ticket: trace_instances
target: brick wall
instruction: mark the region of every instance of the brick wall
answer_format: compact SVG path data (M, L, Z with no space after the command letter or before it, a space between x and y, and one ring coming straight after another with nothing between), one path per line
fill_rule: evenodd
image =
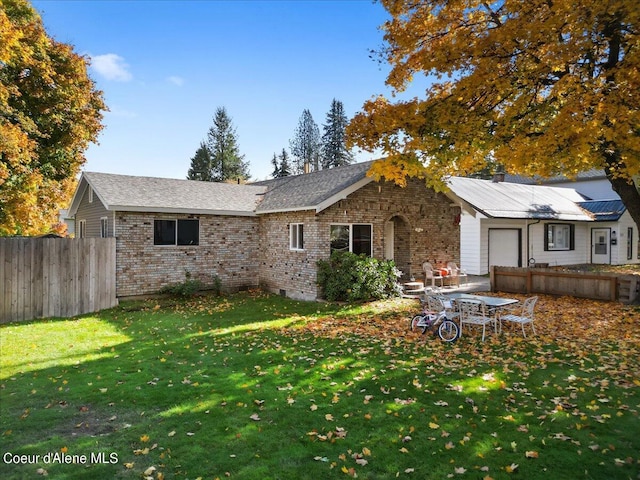
M191 274L191 278L199 280L206 284L212 284L214 274L218 276L225 291L234 291L239 289L258 285L258 266L259 250L256 243L258 236L259 219L255 217L159 214L116 212L117 259L116 264L117 283L116 288L118 296L140 295L158 292L163 286L175 283L183 282L187 271ZM183 219L186 218L199 219L199 246L154 246L153 224L155 219Z
M408 278L409 272L417 277L421 277L421 263L428 260L436 265L459 260L459 227L455 219L461 210L444 195L426 188L422 181L412 180L404 189L389 183L371 183L318 214L312 211L269 214L261 217L260 234L261 257L259 274L261 285L267 290L284 293L288 296L301 299L316 299L319 293L316 283L316 262L320 259L327 259L330 254L330 225L356 223L373 224L373 253L376 258L384 258L385 237L385 222L393 221L395 225L394 258ZM292 223L304 223L304 251L289 251L289 233L288 226Z

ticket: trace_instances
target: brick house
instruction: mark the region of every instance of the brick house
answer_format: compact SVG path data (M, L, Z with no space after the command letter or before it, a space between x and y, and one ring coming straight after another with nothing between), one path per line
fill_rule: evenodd
M244 185L83 172L70 207L70 215L75 218L77 237L116 236L116 290L119 297L155 293L166 285L184 281L186 275L210 285L216 276L226 292L258 286L296 299L313 300L320 295L316 281L316 261L328 258L334 248L393 260L406 277L421 276L421 263L428 260L437 265L460 260L459 206L446 195L427 188L422 181L412 179L404 189L388 182L376 182L366 175L371 161L353 165Z

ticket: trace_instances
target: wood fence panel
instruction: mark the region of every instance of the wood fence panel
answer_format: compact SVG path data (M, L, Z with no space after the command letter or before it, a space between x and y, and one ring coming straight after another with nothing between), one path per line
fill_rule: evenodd
M45 317L68 317L116 306L118 302L116 297L115 238L60 239L6 238L0 238L0 323L28 320Z
M569 271L560 271L552 269L533 268L500 267L494 266L491 272L491 279L492 291L499 291L512 293L566 295L583 298L614 301L618 299L618 288L619 280L616 274L596 274L587 272Z

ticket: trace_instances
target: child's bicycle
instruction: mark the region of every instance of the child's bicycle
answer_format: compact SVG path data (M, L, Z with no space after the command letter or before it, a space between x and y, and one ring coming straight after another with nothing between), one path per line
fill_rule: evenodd
M426 299L427 300L423 306L423 311L412 318L410 324L410 328L412 331L421 329L423 334L430 329L434 330L442 341L449 342L455 341L459 336L459 327L457 323L447 317L448 310L451 311L451 305L449 300L443 299L436 296L427 294Z

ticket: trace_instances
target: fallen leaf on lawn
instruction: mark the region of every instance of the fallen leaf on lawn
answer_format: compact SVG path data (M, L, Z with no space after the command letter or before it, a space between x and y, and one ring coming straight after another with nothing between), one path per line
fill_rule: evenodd
M439 425L433 422L430 422L429 425L430 428L433 429L438 429L439 427Z
M408 473L412 473L416 470L413 468L408 468L403 472Z
M260 416L256 413L255 413L251 415L250 418L251 419L255 421L259 421L261 420Z
M152 466L151 466L144 471L144 475L149 476L150 476L157 470L156 467Z
M403 453L407 453L410 451L404 447L402 447L402 448L398 450Z
M319 407L315 404L313 404L310 406L310 410L313 411L317 410L318 408Z
M48 476L48 472L44 469L42 468L40 468L36 470L36 473L40 475L47 476Z
M148 442L150 438L149 436L145 434L140 437L140 441L144 443L144 442Z
M536 451L527 451L525 454L526 458L538 458L539 456L538 452Z
M453 469L456 474L462 474L466 473L467 470L463 467L458 467Z
M127 462L129 463L124 463L125 468L130 469L132 469L134 466L134 462Z
M329 421L333 421L334 419L332 414L326 414L325 417L326 420Z
M176 431L174 430L168 433L169 438L170 437L173 437L176 433Z
M363 455L368 456L372 455L371 454L371 450L366 447L363 447L362 451Z
M518 469L519 465L517 464L512 463L512 464L506 467L505 469L507 473L512 473L516 471Z

